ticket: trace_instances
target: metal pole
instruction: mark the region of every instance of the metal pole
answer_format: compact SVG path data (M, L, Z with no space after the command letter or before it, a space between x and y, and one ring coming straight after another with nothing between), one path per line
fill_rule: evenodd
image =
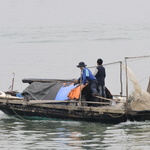
M120 63L122 61L119 61L115 62L104 64L102 65L105 66L115 64ZM86 67L89 68L96 68L98 66L88 66L90 67Z
M122 75L122 62L120 60L120 78L121 90L120 94L122 97L123 92L123 88Z
M135 59L142 58L146 58L150 57L150 55L146 55L148 56L143 56L131 57L126 57L126 59Z
M126 79L126 105L125 110L127 114L128 108L128 76L127 63L127 59L129 58L125 57L125 65Z
M13 77L12 82L11 91L13 91L14 83L15 73L13 73Z
M81 90L82 78L82 70L81 68L80 79L80 97L79 102L79 106L81 106Z

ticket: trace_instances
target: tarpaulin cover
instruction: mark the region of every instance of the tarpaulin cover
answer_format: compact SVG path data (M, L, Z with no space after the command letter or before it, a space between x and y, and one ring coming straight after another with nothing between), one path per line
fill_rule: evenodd
M28 100L57 100L62 101L60 100L65 100L69 99L68 95L71 91L73 89L78 85L74 86L75 85L71 82L64 83L60 82L43 83L41 82L34 82L30 84L22 93L23 97Z
M67 100L68 99L68 95L72 89L73 89L77 86L74 86L74 84L69 84L71 85L66 85L62 86L60 90L58 92L56 96L55 100L59 100L59 101L63 100Z
M61 82L44 83L39 82L34 82L28 86L23 92L22 94L25 99L32 100L54 100L58 92L63 85L63 83Z
M81 90L82 92L82 97L84 97L86 101L87 100L93 100L92 93L91 95L91 90L89 85L85 86L82 85L81 87L78 85L74 86L73 82L66 82L68 83L60 82L52 82L48 83L38 82L32 82L21 94L25 99L30 100L57 100L61 101L69 99L79 99ZM112 98L112 96L108 89L106 87L106 98Z

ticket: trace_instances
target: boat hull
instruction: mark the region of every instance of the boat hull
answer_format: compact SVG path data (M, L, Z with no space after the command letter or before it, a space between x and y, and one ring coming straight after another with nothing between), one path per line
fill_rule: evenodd
M111 124L115 124L123 122L126 122L127 120L134 121L143 121L150 120L150 111L132 111L126 112L123 110L117 110L119 109L114 110L112 106L97 106L99 107L93 106L82 106L77 105L80 103L70 103L66 102L61 103L54 101L40 101L43 103L39 103L39 101L34 101L28 102L27 102L23 100L7 100L3 99L1 100L0 101L0 110L6 114L10 116L13 116L22 119L49 119L70 120L94 122L97 122Z
M31 106L11 105L2 105L4 106L0 106L0 110L9 116L13 116L22 119L26 118L35 119L39 118L44 119L51 119L68 120L83 121L94 122L98 122L112 124L116 124L118 123L127 121L127 118L125 114L115 113L110 113L104 112L100 113L100 112L95 110L87 111L84 108L82 109L79 107L74 110L70 109L72 108L71 106L69 110L68 108L70 107L66 108L68 109L56 108L54 104L54 108L48 108Z

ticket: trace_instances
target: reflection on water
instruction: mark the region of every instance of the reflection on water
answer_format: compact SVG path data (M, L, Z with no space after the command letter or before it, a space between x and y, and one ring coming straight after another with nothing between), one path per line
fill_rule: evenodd
M62 121L50 120L32 121L28 121L20 120L2 115L0 122L0 130L1 128L0 137L0 149L13 149L11 148L20 149L30 149L28 150L38 149L42 150L49 149L60 149L64 150L69 149L76 149L80 150L87 149L94 149L111 150L115 149L126 150L147 150L150 146L149 135L150 137L150 122L127 122L115 125L96 123L81 122L73 121Z
M149 128L150 123L149 121L147 122L129 122L123 123L109 127L107 129L104 133L104 137L105 137L102 143L107 145L107 149L111 149L114 145L116 148L116 149L139 150L148 150L150 147L150 143L149 139L150 133L150 126Z

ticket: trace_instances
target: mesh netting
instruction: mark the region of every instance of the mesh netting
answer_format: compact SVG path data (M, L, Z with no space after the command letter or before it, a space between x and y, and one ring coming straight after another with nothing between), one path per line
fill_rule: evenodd
M141 91L140 93L136 91L133 91L129 97L130 110L131 109L137 111L139 111L150 110L150 95L149 93L145 91Z
M129 96L129 105L131 110L139 111L150 110L150 93L147 92L142 90L135 76L132 72L131 69L127 68L127 70L128 76L133 85L134 89L134 90Z

